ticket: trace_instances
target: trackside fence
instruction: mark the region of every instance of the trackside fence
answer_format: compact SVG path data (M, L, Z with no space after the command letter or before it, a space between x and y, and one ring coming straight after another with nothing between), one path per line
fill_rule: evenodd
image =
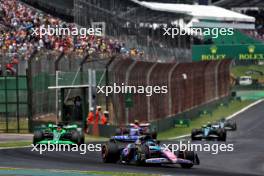
M110 74L110 83L115 83L120 86L124 83L130 86L167 86L169 92L165 94L157 94L153 93L152 96L146 96L146 94L135 94L131 95L132 103L130 107L126 106L127 96L126 94L111 94L111 104L113 123L116 124L132 122L136 119L142 121L154 121L171 117L194 108L221 98L228 96L230 91L230 67L231 62L227 60L221 61L215 61L191 63L182 63L178 64L174 63L156 63L128 60L118 60L111 65Z
M133 59L125 59L121 57L117 57L110 63L108 58L101 59L96 56L86 57L85 53L81 54L73 54L54 52L50 52L42 50L34 52L29 58L25 59L19 57L19 64L17 70L17 76L6 77L2 74L0 88L0 132L18 132L32 130L33 127L46 122L55 121L57 115L56 106L56 91L47 88L56 85L56 71L60 71L59 80L59 85L78 85L89 84L88 68L96 71L96 83L101 85L112 86L116 83L116 85L122 86L122 83L129 86L152 86L167 87L168 92L163 94L155 94L152 90L152 95L148 97L146 93L134 94L111 94L107 97L101 93L95 96L97 105L101 105L104 111L106 108L110 113L110 123L113 125L120 125L132 122L136 119L142 121L155 123L170 117L176 117L180 114L198 107L228 96L230 91L230 69L231 61L227 60L190 63L168 63L146 62ZM70 92L65 91L65 96L70 101L60 102L69 108L73 106L74 97L82 95L81 89L77 89ZM3 66L11 60L13 56L0 56L0 62ZM83 99L85 100L87 105L88 99Z

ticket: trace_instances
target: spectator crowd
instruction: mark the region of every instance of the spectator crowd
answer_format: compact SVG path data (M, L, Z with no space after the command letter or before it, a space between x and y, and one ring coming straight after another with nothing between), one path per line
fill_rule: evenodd
M247 10L243 12L246 13L244 14L255 17L256 18L255 29L256 30L252 30L246 31L247 34L259 40L260 40L264 41L264 10Z
M105 56L107 57L117 53L127 56L143 56L144 53L135 48L131 49L127 49L124 43L112 38L108 37L92 35L81 36L63 35L58 36L56 35L45 35L43 38L36 35L32 35L34 29L44 28L48 26L66 28L70 29L78 27L76 24L71 23L67 23L60 19L44 13L22 3L17 0L0 0L0 54L7 54L11 57L17 58L17 56L22 56L23 59L28 60L35 49L39 50L44 49L51 52L55 51L67 53L75 53L79 55L84 55L84 53L97 53L101 56Z

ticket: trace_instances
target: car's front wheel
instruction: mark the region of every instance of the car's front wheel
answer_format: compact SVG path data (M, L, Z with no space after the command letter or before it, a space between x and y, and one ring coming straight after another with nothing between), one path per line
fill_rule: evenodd
M120 158L120 156L118 146L116 143L112 142L108 142L108 143L103 145L102 148L101 155L102 153L102 158L103 162L108 163L116 163Z

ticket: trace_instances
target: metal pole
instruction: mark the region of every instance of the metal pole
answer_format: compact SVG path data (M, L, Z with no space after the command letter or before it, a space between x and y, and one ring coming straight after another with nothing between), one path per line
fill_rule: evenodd
M88 81L89 85L88 89L89 103L89 112L92 106L93 108L92 97L92 71L90 68L88 71Z
M114 55L113 58L112 56L110 60L106 65L106 71L105 80L106 86L109 86L109 67L113 61L114 61L116 57ZM109 111L109 97L107 96L105 96L106 110L107 111Z
M59 105L58 102L59 104L58 99L58 84L59 76L58 78L59 74L60 71L56 70L56 96L55 94L56 98L56 124L58 124L59 114L59 110L58 107Z
M16 65L16 70L17 68L16 73L16 104L17 112L16 110L17 114L16 112L17 122L17 131L19 134L20 130L20 122L19 113L20 115L19 106L19 82L18 78L19 80L18 73L18 65Z
M29 60L28 63L28 67L26 71L27 77L26 76L27 80L27 101L28 107L27 105L28 119L28 126L29 132L32 132L33 131L32 126L32 114L33 116L32 109L33 107L32 106L33 102L32 104L32 82L31 65L31 60Z
M129 123L129 108L127 107L125 108L126 122L125 122L127 126Z
M4 79L5 77L4 81L5 79L5 109L6 123L6 132L10 131L8 129L8 102L7 95L8 97L7 92L7 78L5 75Z
M33 90L32 85L33 87L32 82L32 63L33 57L39 52L37 51L39 50L35 49L28 60L27 67L28 67L26 72L27 74L27 91L28 97L27 95L28 100L27 98L28 108L27 106L28 110L28 124L29 132L32 132L33 130Z

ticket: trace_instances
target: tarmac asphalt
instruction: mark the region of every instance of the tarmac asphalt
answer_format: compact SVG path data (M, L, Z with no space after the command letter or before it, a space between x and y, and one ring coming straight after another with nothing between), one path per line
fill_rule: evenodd
M80 155L79 152L48 152L41 155L37 152L31 152L32 148L10 149L4 149L0 150L0 167L6 167L32 169L38 168L39 169L80 170L85 171L89 170L98 171L149 173L155 174L170 175L207 176L264 176L264 101L238 115L233 120L237 121L238 130L233 132L228 132L226 144L234 144L234 152L221 152L215 155L214 155L209 152L197 152L200 158L201 164L190 169L183 169L179 166L158 166L141 167L132 165L116 164L107 164L103 163L100 156L100 152L89 152L84 155ZM200 143L220 144L214 140L210 142L202 141ZM166 143L177 143L180 141L166 141ZM0 175L9 175L1 171L0 169Z

